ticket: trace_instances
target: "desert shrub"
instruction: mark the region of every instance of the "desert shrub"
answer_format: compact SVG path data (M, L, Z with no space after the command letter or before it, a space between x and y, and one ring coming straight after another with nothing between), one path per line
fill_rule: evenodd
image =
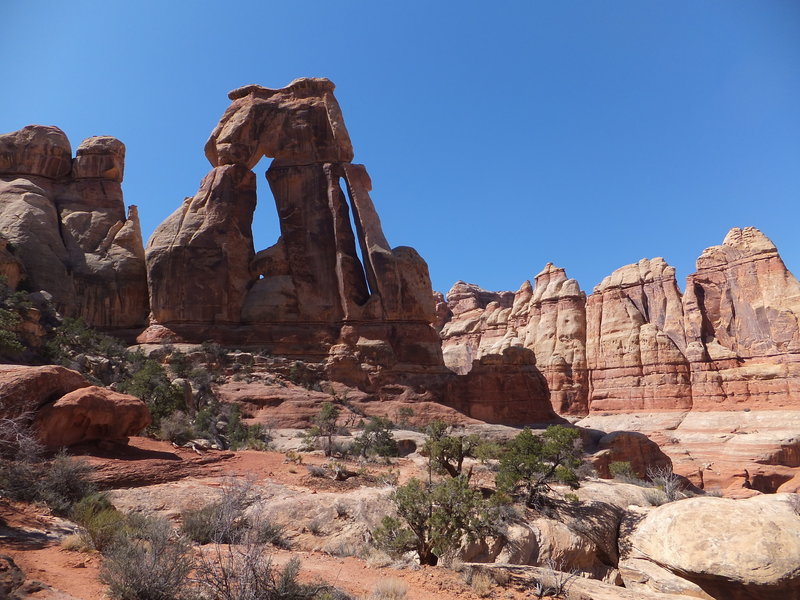
M325 456L332 456L333 448L333 436L338 432L337 422L340 412L339 407L330 402L323 402L319 412L313 419L313 425L304 435L304 444L306 448L313 449L318 443L322 442L323 450Z
M473 540L492 531L492 523L495 517L494 506L485 500L479 491L471 489L465 477L461 476L438 482L425 483L413 477L406 485L398 487L391 497L400 518L386 516L379 527L372 531L373 541L378 548L394 555L399 555L411 550L416 551L421 565L436 565L441 556L456 549L464 539Z
M81 319L66 318L49 332L44 352L46 358L53 362L78 369L87 376L107 385L119 377L128 367L127 363L132 359L125 346L121 341L111 336L96 331L87 326ZM110 363L110 368L104 371L94 371L88 363L76 363L75 359L81 355L88 355L101 357Z
M195 438L196 434L193 424L193 419L183 411L179 410L162 418L160 424L158 435L159 439L173 442L180 445L185 443Z
M68 515L75 504L96 491L96 486L88 479L92 469L86 462L69 456L63 452L59 452L46 466L37 484L37 499L43 500L55 514L62 516Z
M609 472L614 479L627 483L632 483L640 485L645 482L637 475L630 462L626 461L614 461L609 464Z
M138 356L135 353L131 355L134 366L131 375L118 386L119 391L133 395L144 401L147 405L152 417L151 431L158 431L162 419L172 414L178 410L184 408L184 402L183 391L172 385L162 365L154 359L146 358L142 355Z
M550 489L549 484L555 482L566 484L573 488L578 488L579 482L575 470L581 463L580 457L579 432L575 429L556 425L548 427L542 435L535 435L527 427L510 442L500 461L496 482L498 490L506 493L513 494L519 491L523 492L525 503L530 506L536 505L542 493Z
M662 491L666 497L669 503L688 496L683 490L684 484L683 480L668 467L651 467L647 469L647 476L654 487Z
M84 529L81 536L84 540L87 546L92 547L102 553L114 544L119 536L124 534L126 522L126 517L112 506L112 507L102 509L84 516L80 520L74 519L82 525Z
M227 425L225 431L225 435L227 439L227 444L229 448L235 450L248 448L258 450L266 450L269 440L260 425L246 425L242 420L241 410L239 406L235 404L230 404L225 406L225 410L227 418Z
M494 590L495 584L494 580L488 575L484 573L478 573L471 576L470 586L475 593L481 598L485 598L490 596Z
M20 316L17 312L4 308L0 308L0 355L12 357L22 353L25 349L19 338L16 330L22 320Z
M398 456L399 452L398 445L392 433L394 425L389 419L382 417L371 417L364 427L362 431L353 444L353 448L356 453L365 458L371 455L375 455L385 458Z
M323 477L327 477L328 473L324 466L316 465L306 465L306 468L309 474L313 477L321 478Z
M115 600L175 600L185 597L189 574L193 566L189 544L182 538L174 534L167 520L151 517L139 519L138 527L126 535L119 536L106 553L100 573L101 580L109 586L108 595Z
M403 428L410 427L409 423L411 418L416 414L413 408L407 406L403 406L399 408L397 415L398 421L398 425Z
M216 545L211 552L201 555L195 572L195 576L201 591L218 600L309 600L320 597L321 593L329 593L333 599L333 588L325 583L307 585L299 583L300 562L296 557L289 560L283 568L276 568L263 545L257 544L246 544L242 545Z
M173 350L169 356L168 363L175 377L182 378L187 378L191 369L192 364L191 361L187 355L179 350Z

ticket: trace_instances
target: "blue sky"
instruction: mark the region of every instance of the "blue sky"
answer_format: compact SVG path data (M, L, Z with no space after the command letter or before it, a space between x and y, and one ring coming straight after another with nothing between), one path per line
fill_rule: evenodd
M614 269L644 257L664 256L685 279L702 249L721 242L729 227L755 225L773 239L790 269L800 272L800 238L797 234L800 193L800 1L747 1L473 2L277 2L0 0L0 52L3 57L0 132L12 131L31 123L58 125L76 146L89 135L115 135L127 145L125 202L138 205L145 239L197 186L210 167L203 154L204 142L226 107L228 90L250 83L279 88L299 76L325 76L334 81L358 161L366 165L374 184L373 196L391 244L414 246L429 263L434 288L445 291L459 278L492 289L515 289L550 261L566 268L587 292ZM268 161L258 165L259 203L254 225L257 250L273 244L278 234L274 205L263 176Z

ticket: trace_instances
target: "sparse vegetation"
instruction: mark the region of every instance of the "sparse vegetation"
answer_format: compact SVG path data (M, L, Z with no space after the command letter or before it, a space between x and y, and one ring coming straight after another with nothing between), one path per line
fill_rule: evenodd
M340 413L339 407L332 403L328 402L323 402L319 412L313 419L314 424L305 434L306 446L313 448L321 441L323 446L324 455L329 457L333 455L333 436L338 432L337 420Z
M445 473L455 478L462 474L463 462L465 458L474 456L474 452L480 444L480 439L475 435L449 435L450 428L446 423L440 420L435 420L426 428L427 438L424 446L421 451L422 455L428 457L429 463L437 473ZM468 480L471 474L467 474Z
M380 581L375 585L369 597L370 600L403 600L407 594L407 587L405 583L395 578L388 578Z
M376 455L383 458L396 457L399 453L398 445L392 433L394 425L389 419L382 417L371 417L364 427L361 433L354 441L354 451L363 458Z
M193 566L190 546L184 538L175 535L167 520L150 517L138 519L136 528L119 537L105 555L100 574L101 580L109 586L109 596L115 600L176 600L186 597L188 578Z

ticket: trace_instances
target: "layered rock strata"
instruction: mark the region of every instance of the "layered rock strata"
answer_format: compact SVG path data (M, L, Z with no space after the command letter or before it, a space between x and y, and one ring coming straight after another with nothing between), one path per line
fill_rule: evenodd
M800 454L800 394L799 347L800 284L784 265L773 243L756 228L732 229L721 244L705 250L697 261L697 271L688 277L685 295L679 291L674 270L659 257L622 267L601 282L583 304L577 285L551 264L537 277L535 287L526 282L508 304L509 292L489 292L459 281L448 295L442 334L445 359L450 367L465 373L469 368L468 359L498 347L530 349L547 382L554 408L559 412L584 412L590 416L579 424L605 431L626 430L642 432L656 440L671 458L677 471L699 486L772 492L794 479ZM557 367L560 363L567 376L559 381Z
M708 410L800 408L800 283L786 268L773 243L756 228L731 229L722 244L705 250L697 262L697 271L688 277L686 294L680 292L673 269L661 257L624 266L602 281L587 299L561 269L549 265L537 276L535 287L526 281L517 293L489 291L458 281L448 294L441 333L446 363L456 372L468 372L472 360L500 348L519 346L533 350L538 368L545 374L555 408L561 412L625 412L667 410Z
M21 266L30 288L50 293L58 310L67 316L81 317L91 326L107 329L133 329L144 325L148 310L148 298L143 246L136 207L131 206L126 214L121 188L124 166L125 147L119 140L106 136L89 138L81 143L73 159L69 141L62 131L55 127L32 125L12 133L0 135L0 234ZM1 269L14 288L15 266L5 266Z

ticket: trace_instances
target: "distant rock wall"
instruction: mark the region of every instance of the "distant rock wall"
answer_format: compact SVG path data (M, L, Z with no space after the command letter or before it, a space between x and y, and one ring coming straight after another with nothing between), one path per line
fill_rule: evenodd
M144 326L148 312L148 296L143 244L136 207L130 206L126 215L121 186L124 168L125 146L113 137L91 137L81 143L74 159L67 136L57 127L31 125L12 133L0 135L0 236L13 260L4 258L2 270L13 287L25 276L29 288L45 291L51 295L58 310L67 316L82 318L91 326L107 329L135 329Z
M445 361L455 372L468 373L473 360L498 349L518 346L532 351L537 366L547 380L553 406L560 413L715 410L800 408L800 284L785 266L772 242L756 228L732 229L721 244L705 250L697 261L697 271L688 277L686 293L681 295L673 269L659 257L622 267L601 282L587 299L575 281L567 279L563 270L548 264L532 285L526 281L518 292L490 292L463 282L456 283L447 296L446 305L438 309Z

